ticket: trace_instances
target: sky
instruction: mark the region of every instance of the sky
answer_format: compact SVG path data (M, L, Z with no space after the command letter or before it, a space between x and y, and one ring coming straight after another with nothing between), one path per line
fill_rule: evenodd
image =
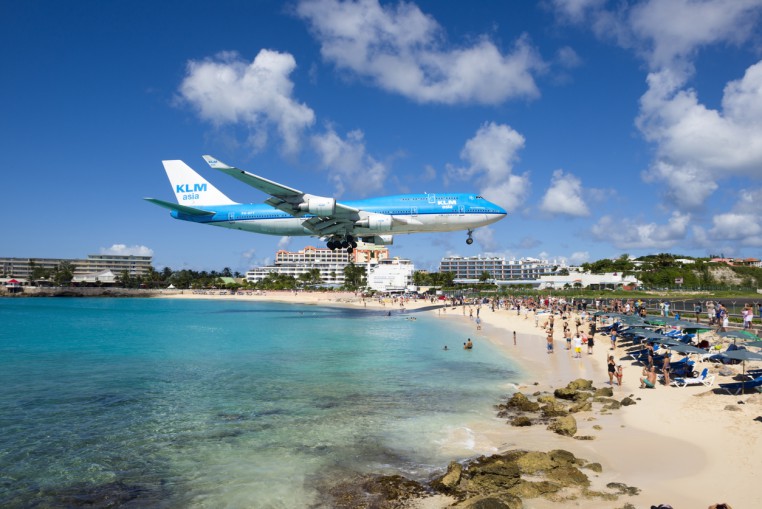
M498 223L474 231L474 245L466 245L466 232L396 235L390 254L414 260L417 269L437 270L441 257L485 255L541 258L577 264L600 259L663 253L762 258L762 0L543 0L536 2L349 1L333 0L102 1L0 0L0 53L4 67L0 81L0 146L3 150L0 257L83 258L90 254L151 254L156 268L242 271L272 262L276 251L323 245L319 238L260 235L178 221L142 198L175 199L160 161L181 158L236 202L261 204L268 196L206 166L203 154L308 193L348 200L403 193L475 192L504 207L510 214Z

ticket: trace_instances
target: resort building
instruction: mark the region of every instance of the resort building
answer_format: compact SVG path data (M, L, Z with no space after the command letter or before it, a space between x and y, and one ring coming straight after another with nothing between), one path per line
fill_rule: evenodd
M573 272L568 275L550 275L539 278L534 286L540 289L586 288L597 289L609 289L634 288L642 284L638 279L631 275L625 276L621 273L612 273L596 274L577 272Z
M491 279L498 283L502 281L509 282L525 282L534 281L543 276L554 274L559 268L567 268L564 264L531 258L512 259L508 260L504 257L490 257L478 255L470 257L451 256L442 258L439 269L440 272L450 272L455 274L455 281L461 283L478 282L483 273L488 273Z
M132 276L141 276L148 273L149 269L152 265L152 256L124 255L115 255L93 254L84 259L33 258L0 258L0 275L31 279L34 268L39 268L47 270L54 270L62 263L70 263L74 268L74 277L80 277L101 273L109 270L116 274L126 271Z
M367 278L367 286L372 289L381 292L403 292L413 285L413 276L415 269L414 265L411 260L398 258L392 258L369 263L366 268Z
M297 278L301 275L316 269L320 271L322 283L328 286L342 286L344 282L344 268L351 262L357 265L365 265L375 263L389 258L389 250L385 247L359 243L351 254L341 249L333 250L309 246L297 252L280 250L276 253L275 264L266 266L254 268L247 272L246 277L247 281L254 283L266 278L271 273L283 274Z

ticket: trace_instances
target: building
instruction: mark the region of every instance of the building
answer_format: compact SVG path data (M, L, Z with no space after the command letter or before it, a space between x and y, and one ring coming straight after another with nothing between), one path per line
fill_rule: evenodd
M415 268L411 260L396 257L391 259L385 259L367 264L367 286L372 289L381 292L404 292L409 287L413 285L413 276Z
M109 270L118 275L126 271L132 276L141 276L147 274L152 265L152 256L124 255L99 255L90 255L85 259L32 258L0 258L0 275L31 279L32 271L39 268L51 271L56 269L62 263L70 263L74 268L74 276L85 276L100 273Z
M254 268L247 272L246 277L247 282L255 283L264 279L271 273L275 273L290 276L296 278L315 269L319 269L323 285L331 286L342 286L344 282L344 268L351 262L357 265L365 265L385 260L390 256L387 247L367 245L361 243L351 254L339 249L333 250L308 246L301 250L296 252L280 250L276 253L275 264L266 266Z
M508 260L504 257L487 257L479 255L470 257L451 256L442 258L439 269L440 272L450 272L455 274L455 281L461 283L478 282L482 275L487 272L492 280L498 282L503 281L512 282L528 282L536 280L543 276L554 274L560 268L569 268L562 264L531 258L512 259Z
M631 275L625 276L621 273L612 273L596 274L577 272L566 275L553 275L543 276L537 280L535 286L539 289L555 289L572 288L576 287L581 288L606 289L606 288L615 289L626 287L636 287L641 285L641 282Z

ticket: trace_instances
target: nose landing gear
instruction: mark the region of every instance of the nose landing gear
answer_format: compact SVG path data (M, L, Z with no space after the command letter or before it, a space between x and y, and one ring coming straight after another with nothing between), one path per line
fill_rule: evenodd
M473 242L474 241L472 237L473 230L468 229L468 236L466 240L467 245L471 245Z

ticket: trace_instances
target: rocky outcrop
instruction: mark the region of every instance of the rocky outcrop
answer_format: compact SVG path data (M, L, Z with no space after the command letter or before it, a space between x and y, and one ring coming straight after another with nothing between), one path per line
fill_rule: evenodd
M577 433L577 425L576 420L573 416L567 415L567 416L556 418L548 425L548 429L560 435L572 437Z

